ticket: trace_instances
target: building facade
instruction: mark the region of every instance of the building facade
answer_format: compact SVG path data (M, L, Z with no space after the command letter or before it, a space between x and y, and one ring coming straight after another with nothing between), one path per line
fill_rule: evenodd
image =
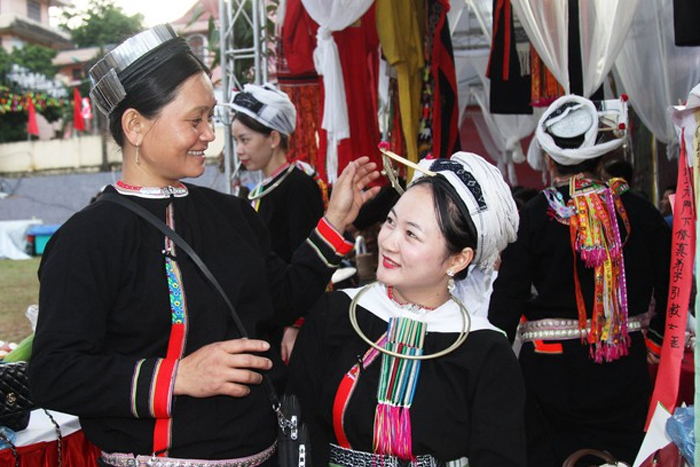
M71 43L69 35L50 26L49 19L49 7L56 6L66 6L63 0L0 0L0 45L10 54L14 48L21 48L25 45L30 44L39 45L58 50L70 47Z

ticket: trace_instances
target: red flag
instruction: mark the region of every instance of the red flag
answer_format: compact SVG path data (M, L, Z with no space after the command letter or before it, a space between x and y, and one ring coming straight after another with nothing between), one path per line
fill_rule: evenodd
M39 130L36 116L36 112L34 103L32 98L28 96L28 128L27 130L29 135L34 135L39 136Z
M658 401L672 414L677 406L680 383L681 366L684 350L687 313L693 278L693 260L695 256L696 240L696 212L693 200L693 180L691 169L687 164L687 152L683 130L680 140L681 146L678 164L677 191L674 202L673 215L673 227L671 269L668 300L666 314L666 324L660 361L648 414L645 431L649 426Z
M78 131L85 131L85 125L84 120L82 116L82 99L79 91L77 87L74 87L74 110L73 108L74 118L73 122L74 124L74 129Z

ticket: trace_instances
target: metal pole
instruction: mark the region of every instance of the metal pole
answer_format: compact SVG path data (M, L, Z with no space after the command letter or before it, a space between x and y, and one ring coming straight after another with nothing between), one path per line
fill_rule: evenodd
M228 13L226 0L219 0L220 26L220 66L222 71L221 76L222 96L225 104L230 102L231 90L229 83L228 74L227 32L229 27L228 21L229 17ZM220 106L219 110L224 127L225 140L223 157L225 180L225 192L231 195L231 157L233 153L231 129L230 131L231 109L227 106Z
M234 88L240 88L241 84L235 74L237 61L253 58L254 63L254 83L259 85L267 81L267 64L266 59L267 53L266 32L265 28L267 17L264 0L219 0L221 64L222 76L222 97L225 104L231 103ZM225 176L227 181L226 192L231 194L233 179L239 175L238 170L233 170L233 166L238 168L240 164L237 160L235 148L235 142L231 133L231 120L233 116L233 111L227 104L219 108L220 115L225 127L224 168ZM234 33L239 21L245 21L244 26L248 25L253 31L253 45L236 43L236 37ZM245 10L249 5L251 10Z
M259 4L257 0L252 0L253 33L254 42L253 47L256 52L260 50L260 23ZM255 53L254 60L254 70L255 72L254 83L258 85L262 84L261 80L260 71L261 58L259 53Z
M268 56L267 27L267 11L264 0L252 0L258 2L259 2L260 22L258 30L260 39L260 46L257 50L261 60L260 63L260 67L256 71L260 73L262 82L268 82Z

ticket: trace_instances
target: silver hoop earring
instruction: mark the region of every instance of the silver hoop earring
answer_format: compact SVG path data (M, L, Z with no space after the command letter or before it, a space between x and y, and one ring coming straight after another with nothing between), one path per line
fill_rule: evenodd
M447 289L451 295L454 291L456 287L454 277L454 271L450 269L446 273L449 277L447 285Z

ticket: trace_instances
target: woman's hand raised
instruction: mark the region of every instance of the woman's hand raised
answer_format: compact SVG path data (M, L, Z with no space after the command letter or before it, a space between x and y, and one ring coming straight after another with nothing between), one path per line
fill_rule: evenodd
M376 163L370 162L368 157L364 156L349 163L333 186L330 200L326 216L327 220L339 231L343 232L356 218L362 205L378 193L381 187L375 187L365 190L368 185L379 177Z

